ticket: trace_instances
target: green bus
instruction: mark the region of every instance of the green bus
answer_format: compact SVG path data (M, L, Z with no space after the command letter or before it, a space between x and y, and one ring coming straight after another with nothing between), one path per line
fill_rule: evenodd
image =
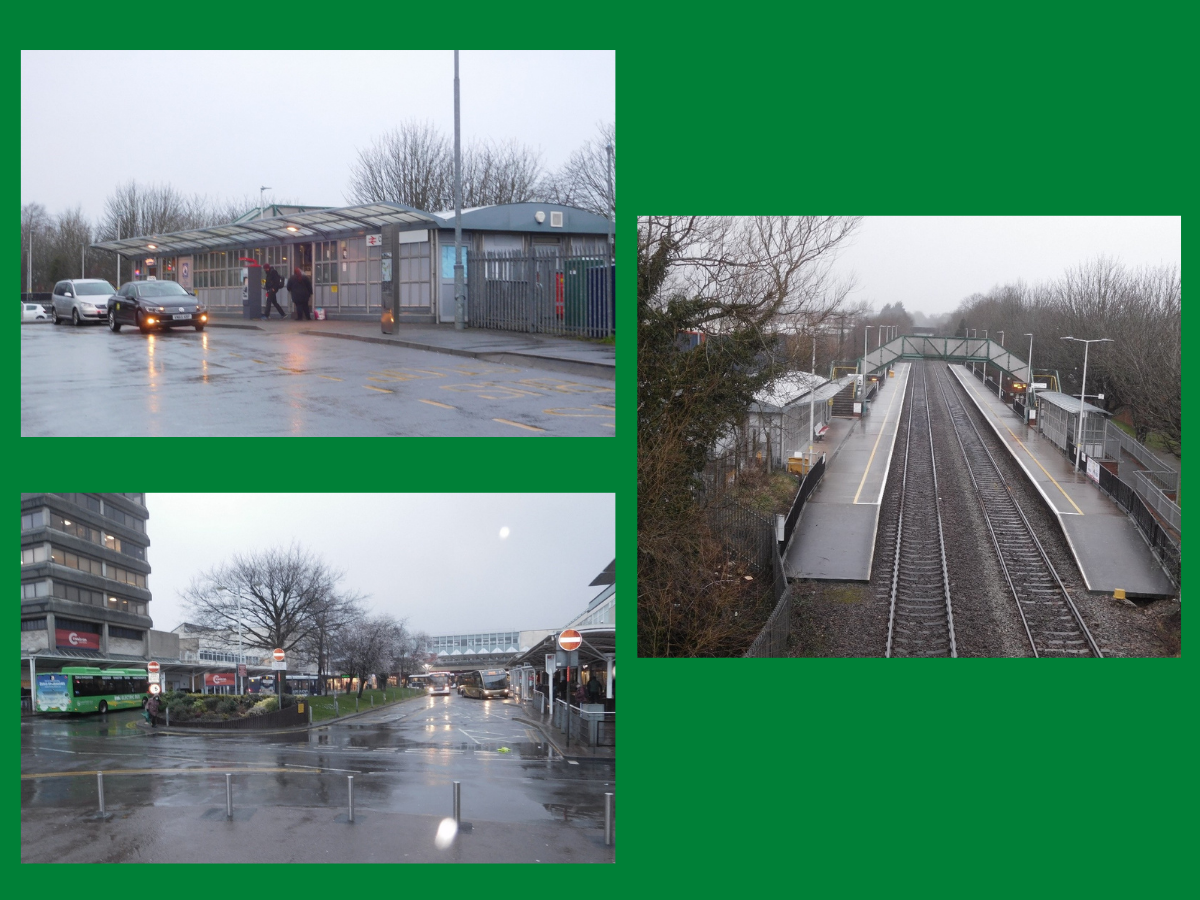
M149 683L146 669L66 667L58 673L38 674L36 709L41 712L106 712L110 709L135 708L143 706L148 698Z

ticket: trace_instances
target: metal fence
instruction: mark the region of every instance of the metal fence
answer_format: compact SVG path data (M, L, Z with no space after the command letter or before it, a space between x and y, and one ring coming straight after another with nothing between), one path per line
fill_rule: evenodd
M723 496L705 510L714 534L721 538L727 557L741 561L759 580L767 580L773 575L773 562L778 556L774 524L771 520Z
M1153 509L1177 532L1181 532L1181 508L1165 495L1159 481L1153 478L1153 473L1142 471L1133 471L1132 488L1146 504Z
M527 254L519 251L467 253L469 316L472 327L523 332L601 338L615 336L615 270L610 246L598 253L567 256L557 250Z
M783 539L780 543L780 551L786 549L805 503L812 492L823 477L826 463L826 454L821 454L820 458L811 468L802 480L791 508L785 520Z
M1163 492L1176 493L1178 486L1178 473L1167 466L1135 439L1128 435L1118 427L1106 420L1105 440L1105 452L1110 458L1121 460L1121 449L1140 462L1148 471L1152 480Z
M1180 548L1162 526L1132 487L1103 467L1100 467L1099 487L1130 515L1150 544L1153 550L1177 587L1181 587L1181 553Z

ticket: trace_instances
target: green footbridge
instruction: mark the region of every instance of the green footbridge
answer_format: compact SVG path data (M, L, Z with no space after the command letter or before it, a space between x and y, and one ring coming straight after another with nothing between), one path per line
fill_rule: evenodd
M900 336L869 352L859 360L860 372L867 375L886 370L897 360L926 359L943 359L949 362L968 362L985 363L995 366L1010 376L1014 382L1029 383L1030 370L1028 363L990 339L956 337Z

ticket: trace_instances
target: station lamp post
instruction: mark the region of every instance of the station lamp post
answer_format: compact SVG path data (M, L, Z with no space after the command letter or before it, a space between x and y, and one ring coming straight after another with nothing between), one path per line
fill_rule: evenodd
M237 666L235 680L239 695L243 694L240 671L244 660L242 649L242 621L241 598L240 586L234 591L222 585L217 585L218 589L230 594L235 594L237 598L238 608L238 651ZM278 692L278 685L276 688Z
M1081 444L1086 401L1085 400L1088 347L1093 342L1113 342L1113 339L1079 339L1072 336L1062 336L1062 340L1084 343L1085 347L1085 355L1083 373L1081 383L1081 404L1078 421L1076 447L1075 468L1078 469L1081 453Z
M1026 405L1029 406L1029 402L1033 391L1033 385L1034 379L1032 363L1032 355L1033 333L1026 333L1023 335L1030 338L1029 350L1027 362L1028 368L1028 382L1026 390Z

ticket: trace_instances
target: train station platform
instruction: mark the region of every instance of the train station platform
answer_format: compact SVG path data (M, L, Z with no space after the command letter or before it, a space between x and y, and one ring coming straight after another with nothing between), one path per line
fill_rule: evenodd
M894 377L884 379L864 418L831 418L825 441L829 446L824 477L805 505L784 559L785 571L789 578L866 581L870 579L876 533L911 364L897 363Z
M1089 591L1110 593L1121 588L1128 595L1149 597L1174 596L1175 588L1133 521L1082 472L1077 472L1060 448L1032 427L1025 424L1012 409L960 365L949 365L950 371L958 380L1058 519Z

